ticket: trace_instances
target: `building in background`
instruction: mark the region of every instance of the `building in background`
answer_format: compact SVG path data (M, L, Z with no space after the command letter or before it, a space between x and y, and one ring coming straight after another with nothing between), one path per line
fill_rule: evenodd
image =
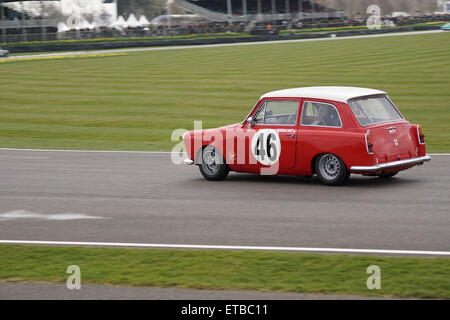
M432 14L437 11L442 11L442 4L438 2L448 2L443 0L315 0L321 4L337 10L347 10L352 16L359 15L364 15L368 6L371 5L377 5L380 7L382 15L386 16L388 15L392 15L392 12L405 12L410 15L419 14Z
M450 1L438 0L437 1L437 5L438 9L437 9L436 13L443 14L450 14Z
M11 13L5 16L9 18L13 17L13 21L22 20L22 18L35 21L44 19L52 21L47 21L48 26L58 27L58 25L64 25L78 29L101 27L111 27L117 18L117 4L116 0L108 2L104 0L59 0L55 1L19 1L5 2L0 5L5 8ZM31 21L28 25L32 26Z
M2 42L50 40L59 32L66 32L70 30L91 30L101 28L112 28L117 19L117 0L52 0L50 1L0 1L0 23Z
M22 1L0 0L0 43L17 42L107 37L144 37L191 34L196 33L245 32L253 34L264 34L277 35L279 31L288 30L291 34L295 33L294 29L358 26L366 26L367 6L371 4L379 4L386 25L390 27L435 21L443 21L447 18L444 12L450 12L450 1L438 0L223 0L52 0L44 1L26 0Z

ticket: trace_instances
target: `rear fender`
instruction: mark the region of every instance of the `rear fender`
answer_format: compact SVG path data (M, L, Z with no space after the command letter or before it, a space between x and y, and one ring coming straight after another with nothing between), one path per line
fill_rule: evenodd
M425 143L421 144L419 141L419 132L418 134L419 128L418 130L419 125L417 124L411 124L410 127L410 135L416 147L416 156L425 156L426 154L426 150Z

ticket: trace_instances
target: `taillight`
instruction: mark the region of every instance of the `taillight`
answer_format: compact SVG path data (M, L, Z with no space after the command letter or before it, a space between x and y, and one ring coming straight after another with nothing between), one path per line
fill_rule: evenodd
M423 131L421 125L418 125L417 128L418 139L420 144L425 144L424 136Z
M367 151L369 154L373 154L373 144L370 133L370 129L369 131L368 129L365 135L365 138Z

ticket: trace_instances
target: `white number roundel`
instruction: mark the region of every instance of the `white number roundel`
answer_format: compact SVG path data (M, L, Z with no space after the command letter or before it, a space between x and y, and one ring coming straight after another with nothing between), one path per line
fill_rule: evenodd
M255 134L252 139L251 146L251 150L254 156L258 162L264 165L272 165L278 161L281 153L281 146L280 139L278 134L275 130L271 129L259 129Z

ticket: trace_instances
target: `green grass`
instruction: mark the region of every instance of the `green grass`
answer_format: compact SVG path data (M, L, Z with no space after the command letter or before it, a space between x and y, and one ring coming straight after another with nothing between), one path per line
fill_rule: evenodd
M52 45L63 45L97 43L105 43L126 42L149 41L162 41L183 40L206 39L227 38L234 37L238 37L249 36L249 33L240 33L232 32L228 33L225 32L221 33L214 33L192 34L185 35L167 36L155 36L151 37L147 36L141 37L126 37L104 38L81 39L67 40L60 40L38 41L17 42L11 43L0 43L0 44L6 48L11 48L19 46L27 46L31 47L35 46Z
M432 152L450 152L450 111L449 107L450 85L448 55L450 48L450 33L295 43L156 51L135 53L117 56L22 61L0 60L0 147L127 150L170 150L174 144L170 140L171 131L177 128L193 129L193 120L203 120L204 129L242 121L261 94L270 91L285 88L318 85L340 85L370 87L387 91L407 119L424 127L428 150Z
M68 265L78 265L81 270L81 283L142 286L206 289L236 289L334 294L350 294L368 296L415 297L420 298L450 298L450 264L448 258L410 258L355 255L314 254L275 252L206 250L98 248L80 247L59 247L0 245L0 281L16 282L30 281L65 282L69 275L65 273ZM371 275L366 272L368 265L378 265L381 270L381 290L368 290L366 284L367 278Z

